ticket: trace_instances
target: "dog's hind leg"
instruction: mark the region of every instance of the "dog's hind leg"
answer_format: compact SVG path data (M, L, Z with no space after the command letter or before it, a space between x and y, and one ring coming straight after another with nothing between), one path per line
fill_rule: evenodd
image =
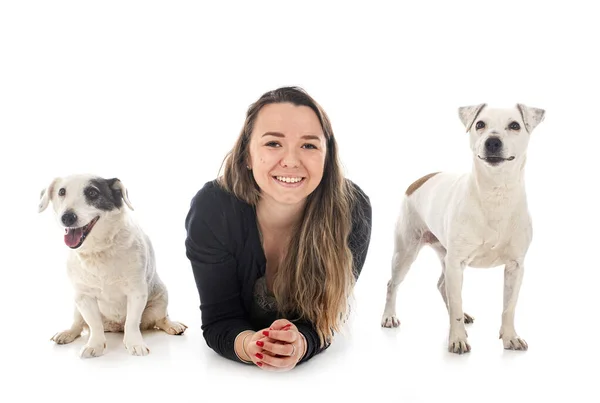
M71 328L67 330L57 333L50 339L58 344L67 344L73 342L76 338L80 337L85 325L83 318L77 307L74 307L73 318L73 322Z
M437 285L439 291L446 307L448 310L448 302L446 293L445 278L445 263L446 249L436 240L430 244L430 245L435 251L440 259L442 267L442 271L439 279ZM464 324L470 324L474 322L474 317L464 312Z
M165 286L159 282L157 292L148 303L148 304L142 316L141 324L142 330L157 328L164 331L169 334L174 335L178 335L183 334L187 327L185 324L170 320L167 310L168 300L168 293Z
M405 201L403 215L399 219L396 231L396 236L392 263L391 278L388 282L387 287L386 302L381 322L382 327L390 328L399 326L400 322L396 315L396 300L398 287L405 277L416 258L422 246L422 242L421 237L422 233L420 229L414 227L408 207Z

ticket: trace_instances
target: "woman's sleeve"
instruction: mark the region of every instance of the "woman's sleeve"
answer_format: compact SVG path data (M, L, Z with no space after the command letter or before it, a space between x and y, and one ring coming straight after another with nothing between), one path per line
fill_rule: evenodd
M233 360L241 362L234 350L235 337L244 330L253 330L246 317L246 313L241 301L241 288L237 274L237 262L234 255L228 248L227 236L228 232L226 215L223 211L223 203L219 200L214 190L204 187L194 198L185 221L187 236L185 241L186 255L190 261L198 292L199 293L203 335L208 346L220 355Z

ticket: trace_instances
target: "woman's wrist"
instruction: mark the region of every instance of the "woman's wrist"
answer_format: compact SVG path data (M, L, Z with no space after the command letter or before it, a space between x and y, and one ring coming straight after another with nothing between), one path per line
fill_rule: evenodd
M301 361L306 353L307 349L307 343L306 339L303 334L299 331L298 332L302 341L302 351L300 355L299 356L298 362Z
M234 350L237 356L242 362L247 363L252 363L251 358L247 352L247 339L251 337L255 332L251 330L246 330L239 333L236 337L234 344Z

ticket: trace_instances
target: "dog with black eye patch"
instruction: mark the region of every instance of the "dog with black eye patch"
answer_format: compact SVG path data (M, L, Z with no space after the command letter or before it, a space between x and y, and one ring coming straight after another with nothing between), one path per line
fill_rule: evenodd
M466 267L485 268L504 266L504 292L502 318L499 335L505 349L528 350L528 344L517 333L514 323L515 311L523 277L526 255L532 239L532 225L528 209L524 177L528 145L532 131L544 120L545 110L520 104L510 108L492 108L485 104L458 107L459 118L469 134L469 141L472 154L472 170L467 173L436 172L423 176L409 185L402 200L395 231L391 276L387 286L386 302L380 325L387 328L399 327L400 323L396 315L396 302L397 290L424 245L430 246L439 257L442 269L438 287L449 314L448 351L461 354L471 351L464 323L472 323L474 318L463 312L462 297L463 273Z
M182 335L188 326L170 320L167 312L168 298L167 288L157 274L153 247L150 240L125 207L133 210L126 188L118 178L106 179L85 173L55 179L41 192L39 207L40 214L52 203L54 213L60 227L64 228L64 243L71 250L67 259L67 273L74 289L74 319L70 329L55 334L51 339L58 344L67 344L78 338L86 327L89 331L89 338L79 354L83 358L103 356L106 349L105 332L124 332L124 344L130 355L145 356L150 351L142 336L142 331L156 328L172 335Z

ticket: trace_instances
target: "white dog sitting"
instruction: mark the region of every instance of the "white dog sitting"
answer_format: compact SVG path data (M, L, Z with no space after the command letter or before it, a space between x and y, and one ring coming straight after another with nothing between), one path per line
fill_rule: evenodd
M470 135L470 145L473 155L472 172L467 174L435 173L424 176L409 186L404 197L396 227L391 279L388 283L386 303L381 323L382 327L397 327L400 323L396 316L396 303L397 287L403 280L423 245L430 245L437 253L442 263L442 273L437 285L448 310L450 324L448 351L461 354L470 351L465 324L473 321L472 317L463 312L462 299L463 272L466 267L486 268L504 265L504 298L500 336L506 349L527 350L528 345L516 332L514 324L515 309L524 271L524 260L532 238L532 227L527 204L524 180L526 153L531 132L544 119L545 110L518 104L512 109L493 109L480 105L459 108L459 116Z
M96 357L102 355L106 348L105 331L124 332L124 344L131 355L147 355L149 350L142 337L141 330L157 328L174 335L182 334L188 326L170 320L167 313L168 297L167 289L156 272L154 252L150 240L124 208L123 201L133 211L126 189L119 179L105 179L90 175L74 175L64 178L56 178L41 193L39 212L44 211L51 200L59 224L65 229L64 242L71 250L67 262L67 271L75 292L75 305L74 320L70 329L56 334L52 340L59 344L69 343L79 337L85 326L89 329L89 339L80 352L80 357Z

